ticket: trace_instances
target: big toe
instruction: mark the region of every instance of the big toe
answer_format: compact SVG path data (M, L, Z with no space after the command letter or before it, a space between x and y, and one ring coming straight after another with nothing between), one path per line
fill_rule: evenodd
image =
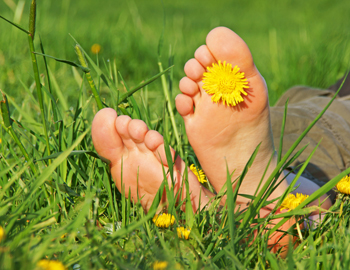
M249 102L244 105L249 104L250 111L254 112L253 115L260 115L262 111L265 111L268 106L268 100L267 87L264 79L259 72L254 63L252 55L246 43L233 31L225 27L218 27L209 32L206 39L207 47L216 60L226 61L228 63L232 64L233 67L237 65L244 74L248 81L249 90L247 88L248 97L245 99Z
M210 31L207 36L206 41L208 48L217 61L219 60L228 62L232 64L233 66L238 65L241 71L245 72L246 77L250 77L256 75L257 71L256 67L255 67L251 53L246 43L234 32L228 28L224 27L217 27Z
M95 149L99 155L103 157L108 159L113 162L114 157L117 149L118 149L124 145L119 135L116 130L115 126L115 122L117 117L116 111L110 108L104 108L96 114L92 123L92 138Z

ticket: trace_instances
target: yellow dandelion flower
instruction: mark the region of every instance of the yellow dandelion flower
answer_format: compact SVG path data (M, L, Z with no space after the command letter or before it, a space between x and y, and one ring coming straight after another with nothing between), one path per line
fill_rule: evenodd
M94 54L98 54L101 50L101 46L98 44L93 44L91 48L91 52Z
M5 237L5 229L4 231L3 227L0 226L0 243Z
M226 64L226 61L222 62L219 60L217 64L213 63L212 67L207 67L208 72L204 72L203 77L203 88L208 94L212 94L212 101L216 103L222 101L224 105L236 106L239 102L240 103L244 101L242 94L246 96L248 95L244 90L245 88L249 88L247 80L244 76L244 72L239 72L240 68L236 65L233 69L231 64Z
M197 167L193 164L190 165L190 170L195 174L198 179L198 180L200 183L204 183L207 182L205 172L204 174L203 170L196 168Z
M305 195L300 193L297 193L296 196L293 194L288 194L288 195L284 200L281 205L281 206L280 210L287 209L289 211L296 208L299 205L306 199L310 196L309 195Z
M338 182L336 186L339 192L341 192L341 193L350 195L350 176L346 176L344 177Z
M156 214L153 218L152 220L155 224L158 227L163 228L167 228L171 225L173 225L175 221L175 217L173 215L164 213L160 215L158 215Z
M54 260L50 260L45 259L41 260L37 263L37 267L41 270L66 270L65 266L59 261Z
M189 239L189 234L190 236L191 229L187 229L183 227L178 227L177 230L177 234L179 238L186 239L186 240Z
M154 261L153 268L155 270L163 270L167 268L168 264L168 262L164 261L156 261L155 263Z
M180 263L176 263L175 265L175 269L180 270L184 269L183 268L181 264Z

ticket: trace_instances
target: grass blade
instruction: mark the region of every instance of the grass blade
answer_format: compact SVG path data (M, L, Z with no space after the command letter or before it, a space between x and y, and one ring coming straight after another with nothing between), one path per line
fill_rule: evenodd
M27 34L30 34L30 32L26 30L17 24L13 22L8 20L2 16L0 14L0 18L2 18L4 20L17 28Z
M285 108L282 122L281 129L280 140L278 152L278 156L277 163L280 162L282 156L283 140L285 128L286 119L287 115L287 111L288 105L289 100L287 98L287 101L285 103Z
M125 93L119 97L119 103L123 102L129 97L136 92L144 87L157 79L169 71L174 66L171 66L166 69L152 77L148 79L144 82L134 88L133 88L126 93Z
M227 198L226 203L228 211L228 218L229 222L228 223L231 241L230 239L230 249L233 254L235 254L234 238L235 234L235 225L236 227L235 220L235 203L233 191L231 181L231 176L228 167L227 163L226 165L226 169L227 173L226 179L226 190ZM236 191L236 193L239 188L237 184L235 191Z
M61 59L45 54L37 52L33 52L34 54L42 56L45 58L50 58L56 60L58 62L64 63L71 66L79 68L85 73L90 71L90 69L81 65L78 64L72 61L67 60L63 59Z

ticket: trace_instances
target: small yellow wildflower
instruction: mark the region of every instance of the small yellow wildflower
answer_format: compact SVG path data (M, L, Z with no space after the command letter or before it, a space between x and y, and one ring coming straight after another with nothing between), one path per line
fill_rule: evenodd
M198 180L200 183L204 183L207 182L205 172L204 174L203 170L196 168L197 167L193 164L190 165L190 170L195 174L198 179Z
M296 196L293 194L288 194L288 195L284 200L281 205L281 206L280 210L287 209L289 211L296 208L299 205L306 199L310 196L309 195L305 195L300 193L297 193Z
M183 227L178 227L177 230L177 234L179 238L182 238L187 240L188 238L189 240L189 236L191 231L190 229L186 229Z
M244 76L244 72L239 72L240 68L236 65L233 69L231 64L226 64L226 61L222 62L219 60L217 64L213 63L212 67L207 67L208 72L204 72L203 77L203 88L208 94L212 94L212 101L216 103L222 101L224 105L235 106L239 103L244 101L242 94L246 96L248 95L244 90L245 88L249 88L247 80Z
M155 270L163 270L167 268L168 264L168 262L164 261L156 261L155 263L154 261L153 268Z
M66 270L65 266L59 261L43 259L44 260L41 260L37 263L37 267L41 270Z
M171 225L173 225L175 221L175 217L173 215L164 213L160 215L158 215L156 214L153 218L152 220L155 224L158 227L163 228L167 228Z
M350 195L350 176L346 176L344 177L338 182L336 186L339 192L341 192L341 193Z
M175 269L180 270L184 269L183 268L181 264L180 263L176 263L175 265Z
M91 48L91 52L94 54L98 54L101 50L101 46L98 44L93 44Z
M0 243L5 237L5 229L4 231L3 227L0 226Z

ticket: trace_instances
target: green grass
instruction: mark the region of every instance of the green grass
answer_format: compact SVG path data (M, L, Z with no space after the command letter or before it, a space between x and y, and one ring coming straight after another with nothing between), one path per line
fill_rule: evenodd
M41 56L37 54L39 74L33 73L33 65L27 35L0 19L0 88L7 96L8 104L1 102L0 153L0 224L5 230L6 236L0 243L0 269L35 269L37 262L44 258L60 260L70 269L148 269L156 261L168 261L170 270L178 264L183 268L198 269L306 269L348 269L350 262L349 214L350 206L348 197L340 198L318 227L304 230L304 239L295 250L291 249L286 259L280 259L267 248L267 235L263 229L275 216L270 216L266 219L256 218L257 210L266 204L266 199L275 184L275 177L288 163L288 156L282 157L275 173L269 179L271 185L264 187L247 210L234 213L236 192L228 192L229 203L219 216L214 203L208 210L192 215L191 211L181 212L168 188L169 211L176 216L176 223L168 229L158 229L152 221L154 210L145 215L139 203L133 204L118 192L111 178L108 167L94 152L90 131L91 121L98 108L98 99L122 113L144 120L149 127L162 133L166 141L189 163L195 158L186 138L181 118L172 112L173 98L178 92L178 81L183 75L182 67L198 46L204 43L207 32L215 26L224 25L230 27L243 37L251 49L257 66L267 81L271 104L288 88L300 83L324 89L341 77L349 67L349 19L350 3L338 1L253 1L249 2L217 1L178 1L174 2L146 1L77 1L38 1L36 36L34 40L35 51L40 52L40 37L46 54L82 65L75 52L76 43L68 34L72 35L87 53L86 58L96 90L92 90L84 72L79 68L46 57L47 66ZM13 10L3 0L0 4L0 15L28 29L29 1L17 1ZM192 226L190 241L178 239L175 228L179 225ZM174 65L172 69L153 82L146 82L160 72L158 58L164 68ZM313 195L313 199L322 195L340 179L340 175ZM101 44L102 50L98 58L88 51L93 43ZM277 216L287 219L294 215L306 214L304 209L298 209L287 214ZM163 43L159 51L158 44L164 28ZM34 84L35 80L41 80L42 88ZM256 228L258 236L253 240L251 236ZM254 153L247 167L247 171L254 159ZM146 81L139 91L137 85ZM126 94L134 89L134 95ZM125 97L123 104L117 102Z
M164 1L164 11L160 1L118 1L106 0L103 4L93 1L63 1L45 1L38 6L37 31L41 35L47 54L61 58L76 61L76 56L73 48L74 44L68 34L72 34L88 52L94 42L102 45L101 59L115 61L125 80L133 87L157 72L158 42L162 31L165 11L164 45L162 51L162 59L165 67L168 63L170 49L174 64L173 77L176 83L183 75L183 65L193 54L195 49L205 42L205 37L209 30L216 26L224 25L236 31L247 43L251 50L257 66L266 80L270 90L271 103L273 104L281 94L290 87L301 84L317 87L325 88L332 84L343 75L349 65L349 31L350 23L347 19L350 9L350 4L346 1L248 1L250 2L225 0L218 3L214 1ZM18 97L24 92L22 82L29 86L33 80L28 57L28 47L22 44L27 42L26 37L13 28L9 28L4 21L1 21L0 46L0 85L2 89L11 89ZM49 60L49 66L60 88L64 90L68 104L74 107L78 85L74 81L70 67ZM149 101L152 105L160 93L161 85L159 81L150 87ZM0 1L1 15L12 20L14 15L9 7ZM29 9L26 2L21 20L17 19L26 29ZM178 91L178 84L173 83L174 96ZM102 86L101 93L106 96L107 89ZM37 37L36 44L40 41Z

